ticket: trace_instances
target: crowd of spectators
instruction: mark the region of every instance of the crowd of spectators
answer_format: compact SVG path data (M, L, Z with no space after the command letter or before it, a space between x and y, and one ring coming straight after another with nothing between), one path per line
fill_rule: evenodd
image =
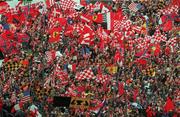
M150 19L148 24L146 24L146 32L134 33L123 38L120 46L114 46L114 42L116 34L113 30L107 31L108 40L102 47L98 32L103 26L96 23L83 23L78 17L84 13L90 12L86 7L78 11L78 16L71 18L72 22L66 25L60 24L63 22L55 23L55 27L61 27L64 31L60 37L60 41L53 43L49 42L50 37L49 28L50 21L49 17L52 8L48 8L34 16L27 19L29 20L22 21L22 25L16 27L14 33L23 33L28 35L28 41L16 44L13 48L17 51L13 53L7 50L2 52L4 57L0 71L1 76L0 85L0 108L1 116L6 117L12 116L19 117L33 117L37 116L47 117L51 116L78 117L98 116L105 117L178 117L179 115L179 61L179 45L178 41L179 35L178 29L179 23L175 18L180 16L178 11L172 22L173 27L167 31L163 31L163 25L158 22L164 14L160 11L169 6L173 0L136 0L135 3L139 3L144 7L136 12L131 11L128 7L133 1L120 0L118 1L101 2L112 12L116 12L121 9L124 16L133 23L131 25L136 25L140 27L144 25L143 16L147 16ZM55 96L90 98L90 108L79 109L60 107L54 107L52 98ZM165 34L166 40L159 42L159 46L148 47L144 50L142 55L138 55L141 49L136 47L140 42L136 40L140 37L144 39L147 35L152 37L156 32L157 26L161 34ZM80 36L76 27L70 33L66 31L68 25L74 26L79 23L90 26L94 33L92 44L83 44L79 43ZM8 16L2 15L0 24L5 27L6 23L10 28L1 30L1 41L3 32L8 30L13 31L13 23L8 25ZM79 79L77 75L88 69L92 70L94 78L89 78ZM21 99L25 90L29 90L31 99L21 105ZM23 64L18 69L10 67L8 62L15 62ZM166 45L173 37L177 39L173 46ZM36 106L38 113L30 110L31 105ZM59 66L61 70L60 77L55 73ZM101 10L94 10L91 14L97 14L101 12ZM18 103L21 108L17 110L13 110ZM64 18L68 19L69 15L64 13ZM19 37L14 36L13 41ZM120 28L117 32L123 32ZM22 12L19 7L18 13ZM133 45L129 42L134 40ZM153 51L154 48L160 50ZM51 51L50 55L46 53ZM153 41L148 43L154 44ZM96 108L97 111L91 108ZM55 58L53 55L55 51Z

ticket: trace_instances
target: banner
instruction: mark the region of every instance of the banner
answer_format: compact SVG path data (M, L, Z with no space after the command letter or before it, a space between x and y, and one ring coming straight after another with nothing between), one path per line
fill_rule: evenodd
M56 107L63 107L78 108L85 109L89 108L90 104L90 99L85 98L73 97L63 97L55 96L53 100L53 106Z
M90 100L86 98L84 98L72 97L71 99L70 108L79 108L84 109L89 108L90 102Z

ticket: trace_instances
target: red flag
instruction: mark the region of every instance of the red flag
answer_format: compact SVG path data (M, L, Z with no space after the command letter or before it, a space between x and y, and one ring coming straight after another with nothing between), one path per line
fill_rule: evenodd
M0 35L3 39L8 40L13 40L14 38L14 33L10 32L12 31L6 30Z
M48 8L52 7L55 3L55 0L46 0L46 4L47 8Z
M5 13L8 9L9 8L9 4L6 2L0 2L0 14L1 14Z
M83 29L84 30L80 30L79 35L80 35L79 42L81 44L85 44L89 45L93 44L94 40L93 36L94 38L94 33L90 26L89 25L85 25Z
M65 26L67 23L67 22L66 18L56 18L55 21L59 22L61 26Z
M173 24L171 20L167 21L163 26L163 31L168 31L172 30Z
M73 33L72 33L74 29L72 25L67 25L67 26L64 33L65 36L73 36Z
M178 5L176 6L180 7L180 0L172 0L171 3L171 5Z
M164 107L164 111L167 112L173 111L175 108L174 104L170 98L168 96L166 102L166 103Z
M148 108L146 110L147 117L155 117L152 115L154 115L152 110L150 106L148 106Z
M125 90L124 92L124 84L122 83L118 83L118 87L119 93L120 96L124 94Z
M75 78L78 80L92 79L96 78L95 77L93 72L91 68L87 69L86 69L80 73L77 73Z
M141 58L137 60L136 63L137 63L143 66L147 65L147 60L143 58Z
M91 22L92 20L90 15L86 14L82 14L80 17L82 22Z
M96 22L97 23L103 23L103 14L98 14L93 16L92 17L92 21Z
M49 31L50 35L50 37L48 41L49 43L53 43L61 41L60 40L61 34L60 33L62 29L61 27L57 27L59 28L54 28Z
M112 16L114 20L119 20L119 21L123 19L124 16L121 8L119 8L117 12L113 12L112 15L114 16Z
M67 72L62 70L62 67L61 69L57 63L55 71L54 72L54 73L59 79L64 80L68 78L68 73Z

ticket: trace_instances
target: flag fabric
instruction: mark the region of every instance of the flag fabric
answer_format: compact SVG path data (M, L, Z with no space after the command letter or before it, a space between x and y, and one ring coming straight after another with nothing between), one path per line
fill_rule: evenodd
M2 39L9 40L14 40L15 35L14 34L14 33L9 30L5 30L0 36ZM7 25L8 25L8 24L7 23Z
M138 10L142 8L142 7L139 3L135 3L133 2L127 7L132 11L137 12Z
M80 30L79 35L80 35L79 39L79 43L82 44L91 45L94 41L94 33L92 29L89 25L85 25L83 28L83 29Z
M156 71L155 67L150 66L148 67L144 70L142 70L142 73L147 76L152 77L154 77L156 75Z
M78 80L92 79L96 78L95 77L93 72L91 68L87 69L86 69L78 74L77 73L75 78Z
M156 44L162 42L162 41L166 42L166 38L167 39L165 35L162 35L159 29L160 28L157 28L153 36L152 37L154 40L155 45Z
M171 5L167 8L160 10L160 14L161 13L165 15L169 15L168 14L174 13L178 14L179 7L176 3L175 5ZM179 4L180 4L180 3L179 2Z
M69 64L68 67L71 71L75 72L76 70L76 63L72 63L74 64Z
M98 77L97 78L96 81L103 84L109 80L110 80L110 79L109 75L107 75L100 74L96 76Z
M105 19L106 25L107 30L112 30L113 26L113 22L114 24L113 20L112 15L113 17L112 12L109 12L105 13L105 17L104 15Z
M119 31L120 30L122 25L121 26L121 21L117 20L114 20L113 30L115 31Z
M97 104L96 105L95 107L91 107L88 109L97 114L98 114L101 108L103 108L104 104L105 106L106 100L104 99L103 101ZM96 103L97 103L97 102L96 101Z
M52 9L52 13L49 15L51 16L50 19L51 21L48 22L51 24L56 22L53 20L56 20L56 18L62 18L63 16L63 14L61 10L56 8L57 7L53 7Z
M4 71L15 71L25 66L20 62L18 61L9 61L7 62L6 62L3 68L4 68Z
M55 3L55 0L46 0L46 7L48 8L52 7Z
M177 43L177 38L175 37L173 38L172 38L167 41L166 40L166 45L171 47L173 49Z
M153 117L154 115L153 111L149 105L146 110L146 113L147 117Z
M173 111L175 108L175 107L171 99L169 98L171 97L167 97L166 103L164 107L164 111L167 112Z
M98 15L93 15L92 17L92 21L97 23L101 23L105 22L105 19L103 18L105 18L103 14L96 14Z
M62 28L60 27L56 28L53 28L49 31L50 37L48 41L50 43L55 43L60 41L62 35L61 34Z
M114 65L111 65L107 67L108 73L110 73L112 75L116 73L117 73L118 67Z
M92 21L91 16L86 14L82 14L80 17L82 22L91 22Z
M80 41L79 43L81 44L90 45L93 43L93 35L90 33L86 33L82 35L81 34Z
M57 64L54 72L54 75L58 77L58 78L62 80L66 80L68 77L68 73L65 71L61 69L63 68L59 68L61 67Z
M53 50L49 51L46 51L46 53L45 51L47 63L52 63L53 61L56 57L56 52Z
M60 0L59 2L62 10L66 11L67 10L73 11L76 4L77 3L72 0Z
M23 96L20 101L20 102L24 104L25 103L30 101L31 99L30 95L30 91L28 90L23 92Z
M1 1L0 4L0 14L6 13L9 8L10 7L8 3L4 1Z

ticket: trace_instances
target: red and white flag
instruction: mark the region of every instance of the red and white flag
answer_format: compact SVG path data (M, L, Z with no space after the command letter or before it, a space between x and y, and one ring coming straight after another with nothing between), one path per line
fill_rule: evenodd
M46 58L48 63L51 63L56 57L56 52L53 50L45 52L46 54Z
M52 7L55 3L55 0L46 0L46 7L48 8Z
M6 2L2 1L1 3L0 1L0 14L5 13L6 13L6 12L9 8L9 4Z
M95 77L93 72L91 68L87 69L86 69L78 74L77 73L75 78L78 80L92 79L96 78Z
M54 72L54 75L58 77L59 79L64 80L68 78L68 73L65 71L61 69L63 68L59 68L61 67L57 64Z
M60 0L59 3L60 5L62 10L67 10L72 11L76 10L74 8L77 3L72 0Z
M153 36L154 40L155 45L156 44L159 43L163 41L166 42L166 38L167 40L166 36L162 35L159 29L160 28L157 28Z
M79 34L80 34L79 43L82 44L91 45L94 41L94 33L90 26L89 25L85 25L83 29Z
M108 75L99 74L97 77L96 81L102 83L104 83L108 81L109 79L110 81L110 76Z

